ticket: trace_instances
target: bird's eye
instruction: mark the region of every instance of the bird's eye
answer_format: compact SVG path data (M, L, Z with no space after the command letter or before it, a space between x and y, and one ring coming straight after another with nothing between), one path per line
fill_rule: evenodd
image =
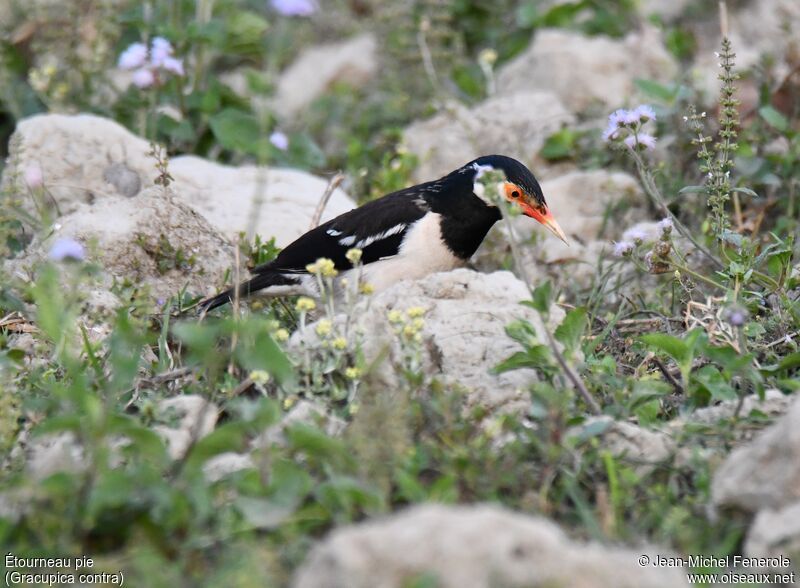
M518 198L520 197L520 193L518 190L514 190L511 194L512 198Z

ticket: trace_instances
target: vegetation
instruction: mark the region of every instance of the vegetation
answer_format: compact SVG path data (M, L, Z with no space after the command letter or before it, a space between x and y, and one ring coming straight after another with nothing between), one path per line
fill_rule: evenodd
M526 321L508 325L507 333L520 347L495 372L534 367L542 377L531 388L528 415L485 415L485 409L464 410L463 391L424 371L420 358L424 311L415 308L390 316L404 360L396 369L400 390L386 391L372 377L381 366L367 363L349 319L369 285L354 284L343 307L301 298L194 321L181 313L200 297L184 290L155 306L136 284L118 284L116 292L124 301L98 340L76 319L100 269L69 251L44 262L31 284L0 271L0 544L17 555L94 556L96 570L125 570L125 582L135 586L285 585L315 540L335 527L427 500L454 503L493 502L556 519L577 537L634 543L645 540L685 553L739 553L747 521L733 516L711 520L706 514L713 464L698 452L645 469L610 452L601 441L609 422L590 419L595 412L650 427L721 401L736 401L772 388L789 395L797 390L800 277L794 264L800 148L796 85L760 79L758 101L744 115L737 99L736 48L726 39L720 48L722 91L714 104L682 77L670 85L637 80L653 109L613 114L604 141L599 127L563 128L546 142L541 159L589 169L614 165L637 174L660 228L658 234L622 236L624 228L610 224L618 256L602 262L588 288L563 277L531 286L530 306L545 316L556 302L568 313L544 341ZM288 165L316 172L344 171L353 195L361 202L408 184L417 159L400 145L401 129L447 97L470 103L485 98L489 72L525 49L532 33L546 26L621 37L637 23L634 2L586 0L545 8L538 2L402 1L384 11L378 2L326 2L318 17L286 16L260 1L104 2L58 4L14 2L0 41L0 155L7 155L9 138L20 119L41 112L95 112L111 118L176 154L196 154L222 162ZM385 32L387 68L364 88L338 87L311 106L302 119L283 128L269 105L279 73L304 47L359 28ZM210 435L193 437L185 454L174 460L156 425L174 426L175 418L158 410L160 400L182 394L199 395L219 408L218 424ZM74 468L39 479L25 467L25 446L45 434L69 435L82 453ZM10 257L26 248L30 226L46 235L54 219L24 216L10 181L0 201L0 251ZM679 446L729 449L743 426L764 426L767 415L737 413L729 421L680 429ZM159 49L156 38L170 40L169 59L120 91L112 68L133 43L142 43L149 60ZM253 466L217 480L207 474L219 454L244 451L267 430L278 432L252 452ZM164 237L146 246L160 270L191 269L197 260ZM661 24L675 58L689 61L697 40L679 26ZM275 242L264 234L239 246L252 267L275 257ZM323 350L288 344L289 335L310 322L312 309L321 315L314 328ZM311 399L328 417L282 426L283 414ZM321 263L312 268L327 289L334 270ZM434 69L427 68L418 41L420 30L426 37ZM170 182L167 161L158 155L163 188ZM532 243L512 242L511 263ZM244 90L221 74L241 72ZM28 348L18 346L21 333L30 336ZM340 435L329 425L347 423Z

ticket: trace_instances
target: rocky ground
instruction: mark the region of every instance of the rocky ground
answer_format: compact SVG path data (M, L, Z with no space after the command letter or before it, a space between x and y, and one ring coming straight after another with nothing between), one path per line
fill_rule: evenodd
M109 333L107 322L122 302L117 286L126 280L146 289L153 302L173 296L184 287L194 295L211 295L243 267L235 252L240 234L258 234L282 247L307 230L328 179L295 169L228 166L194 156L176 156L165 163L171 180L164 186L149 144L112 120L87 114L49 114L28 118L18 125L1 185L30 216L50 215L53 230L37 232L21 254L3 262L5 270L19 285L33 284L54 242L67 237L81 242L101 269L92 292L84 298L80 319L97 343ZM522 218L513 221L519 239L537 246L523 249L523 259L535 283L551 276L561 283L586 286L610 264L612 243L633 227L652 232L659 217L635 178L621 169L583 170L542 160L538 153L549 136L568 125L602 129L607 112L638 100L636 78L669 83L682 70L655 28L646 23L619 40L558 29L539 30L528 49L496 72L496 93L478 104L443 103L435 115L408 125L402 144L420 160L412 179L420 181L436 178L482 153L501 152L534 164L551 208L572 242L569 247ZM639 554L670 555L671 549L656 545L612 546L570 538L554 521L487 504L446 506L431 503L337 529L319 540L291 581L296 588L428 586L423 579L434 576L441 587L538 586L687 586L682 570L637 566ZM763 400L727 401L649 428L614 416L594 417L572 428L567 443L579 444L591 436L617 458L644 471L675 467L700 458L714 463L709 517L744 517L750 521L742 553L754 556L786 555L800 562L800 401L770 389ZM422 307L425 317L419 361L425 374L464 390L464 411L481 410L489 429L494 418L504 414L526 415L532 408L528 389L539 377L531 368L497 375L489 370L519 348L503 331L515 319L529 320L543 336L540 314L517 303L529 296L527 286L511 272L498 270L505 255L506 228L496 227L472 267L401 284L359 303L353 314L336 318L361 334L366 363L383 362L370 376L374 386L402 390L398 369L405 352L394 333L389 311ZM374 36L364 35L306 49L285 71L277 87L278 115L293 120L337 82L363 86L377 73L380 49ZM731 12L732 37L741 41L744 68L796 41L800 17L795 1L745 3ZM256 466L261 448L281 441L284 427L297 422L316 423L334 436L346 435L347 422L313 399L300 401L240 451L223 453L207 463L203 472L211 482ZM156 405L154 431L166 441L170 459L181 461L192 444L215 431L221 408L198 395L186 394L162 400ZM71 434L60 433L34 438L21 433L11 454L35 480L86 466L85 450ZM33 331L10 336L10 346L24 350L30 366L47 354ZM313 323L293 334L287 348L313 354L321 344ZM337 187L321 215L324 221L354 207L355 201ZM734 434L725 443L698 444L697 428L723 426L732 425ZM715 87L711 49L688 68L710 88ZM674 19L679 2L640 2L642 14ZM0 502L3 516L23 516L26 497L7 493ZM551 308L552 329L565 316L562 306ZM763 414L762 430L753 430L746 417ZM30 185L31 170L41 172L41 185Z

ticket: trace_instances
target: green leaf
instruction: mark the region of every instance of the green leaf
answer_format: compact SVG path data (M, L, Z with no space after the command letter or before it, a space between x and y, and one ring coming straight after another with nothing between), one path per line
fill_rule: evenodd
M643 79L635 79L634 82L636 86L645 96L656 99L665 103L670 103L676 98L678 91L678 87L676 86L670 87L651 80Z
M319 485L316 490L316 496L319 502L331 512L339 516L353 513L355 509L377 509L380 505L380 498L360 481L348 476L337 476Z
M763 119L772 127L781 132L786 132L789 128L789 123L785 116L777 110L771 106L767 105L760 108L758 112Z
M700 193L704 193L708 190L706 186L700 185L692 185L690 186L686 186L680 189L678 194Z
M577 131L565 127L548 137L540 151L540 156L549 161L553 161L570 157L574 152L577 141L579 135Z
M294 372L292 364L284 352L273 339L267 330L264 329L256 333L252 344L242 345L237 346L236 355L244 368L250 371L257 370L264 370L275 377L281 384L293 380Z
M585 308L576 308L567 313L561 324L557 327L554 333L555 338L564 345L567 357L571 355L579 348L582 337L588 323L587 312Z
M518 320L508 324L505 328L505 332L510 338L519 343L524 347L534 346L540 344L539 339L535 329L530 322L523 320Z
M248 423L236 422L228 422L218 427L208 435L200 439L191 447L187 462L192 467L199 467L210 458L225 452L240 452L245 449L247 434L250 428Z
M736 392L715 366L710 365L706 365L693 374L693 381L703 387L710 395L712 400L732 400L737 397Z
M517 25L521 28L529 28L534 27L540 18L537 3L530 1L519 6L516 11L515 17Z
M324 460L337 459L344 460L350 456L343 442L327 435L318 429L312 426L303 424L297 424L286 429L286 436L291 446L296 450L302 451L310 455Z
M576 19L578 15L586 9L589 4L586 0L572 2L563 2L556 5L545 12L538 18L535 24L542 27L554 27L558 28L567 27Z
M524 351L517 352L490 370L494 374L500 374L509 371L526 368L535 369L549 368L551 366L550 357L550 351L548 347L544 345L537 345Z
M264 35L269 27L269 23L262 16L255 12L244 10L236 10L231 12L227 20L227 40L226 47L229 52L243 53L252 52L262 48L261 43Z
M732 192L735 192L744 194L750 196L754 198L759 198L759 196L756 192L749 188L743 187L735 187L737 188L732 188Z
M239 496L235 499L234 504L251 528L265 530L274 529L289 520L294 513L296 509L295 505L289 506L277 503L268 499L243 496Z
M211 129L218 142L225 148L250 154L258 154L261 136L260 125L256 117L249 113L234 108L227 108L209 118Z
M544 314L548 314L551 305L552 295L552 285L549 279L547 280L535 288L532 294L532 301L524 301L522 304L533 307L535 309Z
M289 459L278 459L271 464L269 492L271 500L277 504L288 506L295 506L301 503L312 489L313 485L313 479L304 468Z
M688 345L682 340L673 336L661 333L649 333L641 336L641 340L651 348L666 353L671 357L679 364L685 363L689 359L690 349Z
M613 419L606 417L600 417L580 427L575 438L577 442L583 442L589 439L603 435L613 424Z
M728 229L722 230L722 240L738 248L741 248L743 244L743 236L740 234L735 232Z

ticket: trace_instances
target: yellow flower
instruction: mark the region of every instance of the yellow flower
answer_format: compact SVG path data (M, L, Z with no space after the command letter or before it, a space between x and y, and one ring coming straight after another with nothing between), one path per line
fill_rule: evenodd
M323 337L330 335L332 328L332 322L328 319L322 319L316 324L315 330L318 336Z
M291 396L286 398L285 398L283 402L283 407L286 411L287 410L292 407L295 403L296 401L295 397Z
M343 337L338 337L333 340L332 345L335 349L340 350L344 350L347 346L347 340Z
M277 341L282 342L287 341L290 335L287 329L281 328L274 332L274 337Z
M315 263L306 265L306 270L310 273L322 275L324 277L334 277L338 274L333 261L327 258L318 258Z
M270 377L269 373L263 370L253 370L249 375L250 378L254 383L264 385L269 381Z
M345 369L345 376L349 379L354 380L358 378L362 375L362 371L356 367L349 367Z
M350 415L353 416L357 414L359 410L360 406L358 404L354 403L348 407L348 408Z
M414 318L412 322L413 327L418 331L422 329L425 325L425 323L424 319L420 318Z
M401 312L397 310L392 310L388 313L387 317L390 323L394 323L395 324L403 322L404 320L403 316Z
M497 52L494 49L488 48L481 51L478 57L479 61L486 64L490 66L494 65L498 58Z
M361 261L362 255L362 250L357 248L350 248L346 254L346 258L354 265Z
M410 308L406 311L409 318L418 318L424 316L427 310L419 306L415 306Z
M412 338L418 331L413 325L409 324L407 324L403 329L403 335L407 337L408 338Z
M313 299L306 297L300 297L297 301L296 305L296 309L301 312L306 312L314 310L316 308L316 304Z
M362 283L360 287L360 291L362 294L369 295L374 293L374 287L370 284L365 282L363 283Z

